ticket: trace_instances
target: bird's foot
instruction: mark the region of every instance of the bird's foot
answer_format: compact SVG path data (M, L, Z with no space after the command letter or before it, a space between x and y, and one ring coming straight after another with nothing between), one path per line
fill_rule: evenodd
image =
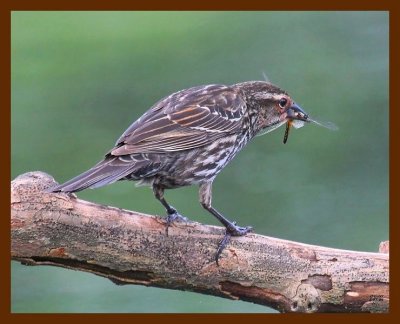
M218 261L221 254L225 248L229 243L232 236L243 236L247 234L248 233L253 231L253 228L250 226L242 227L236 226L236 222L232 222L227 228L226 226L226 231L224 236L222 240L219 242L217 250L215 257L215 259L217 266L219 266L219 262Z
M252 231L254 229L250 226L242 227L236 226L236 222L232 222L227 228L227 233L228 231L231 236L243 236Z
M175 222L187 222L188 220L187 218L179 214L175 209L171 208L170 212L169 210L166 219L166 234L168 237L168 230L172 223Z

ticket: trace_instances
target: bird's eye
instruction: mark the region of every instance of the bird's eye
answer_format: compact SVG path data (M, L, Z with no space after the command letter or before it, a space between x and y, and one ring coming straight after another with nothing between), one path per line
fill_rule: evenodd
M281 98L279 102L279 106L282 108L285 108L287 104L288 100L285 98Z

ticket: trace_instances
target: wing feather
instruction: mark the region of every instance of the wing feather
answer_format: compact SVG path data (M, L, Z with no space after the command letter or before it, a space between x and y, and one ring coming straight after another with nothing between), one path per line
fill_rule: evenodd
M165 153L195 148L209 144L221 137L238 132L242 126L242 120L245 113L246 105L240 90L222 85L211 85L191 88L177 92L161 100L129 127L119 139L114 149L110 153L116 156L138 153Z

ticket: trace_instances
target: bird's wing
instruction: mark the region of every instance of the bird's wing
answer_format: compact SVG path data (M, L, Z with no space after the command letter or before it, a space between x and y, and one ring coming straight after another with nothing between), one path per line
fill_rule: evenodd
M116 156L138 153L163 153L184 150L198 147L209 144L218 139L229 134L239 132L242 125L242 119L245 113L246 104L239 90L224 85L208 85L183 90L161 100L127 129L117 142L115 148L109 152Z

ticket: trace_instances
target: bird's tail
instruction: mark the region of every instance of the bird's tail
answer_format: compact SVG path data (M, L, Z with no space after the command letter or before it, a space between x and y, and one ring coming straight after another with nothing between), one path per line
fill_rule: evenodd
M47 192L77 192L89 188L97 188L117 181L132 173L135 169L140 168L140 163L135 163L122 161L117 157L113 156L109 156L87 171L64 183L48 189Z

